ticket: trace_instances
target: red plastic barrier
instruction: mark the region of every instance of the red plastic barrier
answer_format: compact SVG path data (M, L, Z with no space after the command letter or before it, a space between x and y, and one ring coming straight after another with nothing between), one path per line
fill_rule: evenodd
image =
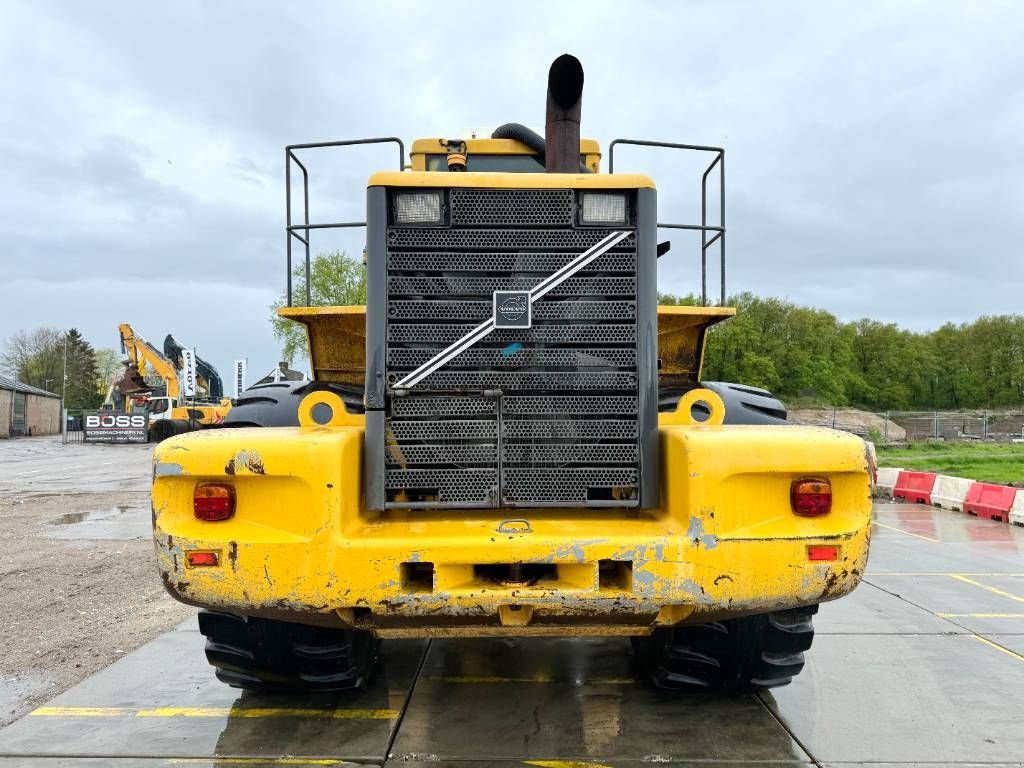
M1004 522L1009 522L1009 513L1014 501L1017 489L1013 487L976 482L970 486L964 502L964 511L972 515Z
M937 477L936 473L905 471L900 471L893 492L894 498L916 503L931 504L931 493Z

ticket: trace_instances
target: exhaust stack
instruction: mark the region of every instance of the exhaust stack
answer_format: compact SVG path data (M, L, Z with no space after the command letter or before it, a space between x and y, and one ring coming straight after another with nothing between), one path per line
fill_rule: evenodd
M545 171L552 173L578 173L580 169L580 136L581 98L584 79L583 69L580 61L570 54L562 54L550 66L546 105L545 142Z

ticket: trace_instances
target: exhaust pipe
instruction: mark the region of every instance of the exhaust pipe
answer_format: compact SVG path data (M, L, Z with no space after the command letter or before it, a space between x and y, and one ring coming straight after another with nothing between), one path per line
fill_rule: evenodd
M545 171L551 173L580 173L580 135L581 99L584 77L582 65L573 55L562 54L550 66L546 105L545 142Z

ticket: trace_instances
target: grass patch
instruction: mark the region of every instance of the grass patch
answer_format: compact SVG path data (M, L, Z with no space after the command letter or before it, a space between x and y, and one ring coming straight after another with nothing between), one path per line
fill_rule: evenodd
M1024 444L932 442L914 442L908 447L877 447L879 466L927 471L997 483L1024 482Z

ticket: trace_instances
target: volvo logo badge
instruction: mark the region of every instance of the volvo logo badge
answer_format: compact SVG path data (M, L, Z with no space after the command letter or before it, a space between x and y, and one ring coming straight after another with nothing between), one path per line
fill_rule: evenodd
M493 315L495 328L513 328L528 329L532 327L532 308L529 291L495 291L493 295Z

